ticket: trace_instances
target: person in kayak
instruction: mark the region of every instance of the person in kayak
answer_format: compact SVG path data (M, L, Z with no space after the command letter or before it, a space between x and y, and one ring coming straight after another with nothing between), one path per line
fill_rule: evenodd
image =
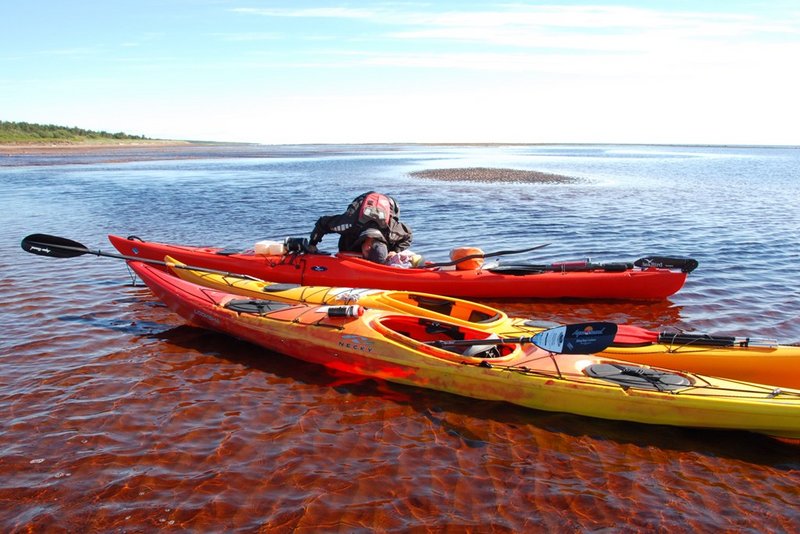
M373 262L382 264L386 263L389 257L389 252L385 237L379 229L375 228L369 228L360 233L356 243L360 250L361 254L363 258ZM396 255L396 252L391 253Z
M337 215L325 215L318 219L309 239L308 251L317 252L317 245L325 235L332 233L340 234L338 246L340 252L359 252L366 258L377 263L385 263L393 253L398 253L406 250L410 247L413 237L413 232L407 225L399 220L399 209L396 202L392 197L372 191L370 191L359 196L352 201L344 213ZM367 245L370 249L365 253ZM365 234L368 229L372 231Z
M376 228L368 228L359 235L356 243L360 248L362 257L370 261L396 267L405 268L417 267L421 264L423 260L422 256L414 253L407 249L400 251L389 251L384 235Z

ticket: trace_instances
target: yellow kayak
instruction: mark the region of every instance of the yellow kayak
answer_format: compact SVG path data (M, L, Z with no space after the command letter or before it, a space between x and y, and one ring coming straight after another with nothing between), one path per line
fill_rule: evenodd
M495 334L470 326L391 311L352 306L320 306L245 297L185 281L173 275L138 261L129 265L163 303L194 325L222 332L280 353L349 373L486 400L503 401L530 408L614 420L702 428L744 430L785 438L800 439L800 391L642 366L596 354L579 353L610 323L595 323L603 328L570 325L547 330L529 338L498 338ZM605 334L609 343L617 327L612 330ZM554 339L561 348L552 349Z
M641 364L683 370L697 373L800 389L800 347L731 337L686 333L661 333L632 326L620 325L614 343L604 351L604 355ZM465 300L418 292L277 284L238 276L193 269L168 256L164 258L171 271L182 279L201 285L248 297L276 300L284 302L324 305L357 304L369 308L407 313L490 331L500 336L517 336L534 334L544 329L531 320L520 318L511 318L501 310Z

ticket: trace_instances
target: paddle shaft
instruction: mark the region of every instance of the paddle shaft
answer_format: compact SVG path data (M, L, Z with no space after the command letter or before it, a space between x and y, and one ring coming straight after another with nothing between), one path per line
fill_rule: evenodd
M778 340L762 338L725 336L698 333L670 332L658 332L630 325L619 325L617 334L614 340L614 345L619 346L649 344L661 344L675 346L694 346L727 347L737 346L741 347L760 346L768 347L778 345Z
M521 337L501 338L467 339L463 340L439 340L425 343L439 348L456 347L465 347L479 345L523 344L528 343L534 343L534 336L519 336Z
M493 272L517 275L544 272L582 272L591 271L624 272L635 267L643 269L651 268L678 269L687 274L693 271L699 265L696 260L689 258L655 257L644 257L636 260L632 263L622 262L600 263L594 263L587 261L562 262L542 265L532 264L509 264L488 269Z
M629 263L606 263L598 264L587 262L561 262L563 263L545 264L509 264L490 268L489 270L496 273L519 274L526 274L546 272L582 272L600 270L608 272L624 272L633 268L633 264Z
M549 245L549 243L524 249L516 250L506 250L489 253L483 253L468 255L453 261L448 262L428 263L420 267L422 268L432 268L450 266L456 265L467 260L494 257L505 255L517 254L531 251L543 248Z
M129 261L136 261L175 268L200 271L227 276L233 276L258 281L264 281L252 276L206 268L198 267L151 259L104 252L100 250L91 250L77 242L54 236L50 236L43 234L33 234L22 240L22 248L32 254L58 258L75 257L87 254ZM57 249L71 253L66 255L54 253L50 249Z

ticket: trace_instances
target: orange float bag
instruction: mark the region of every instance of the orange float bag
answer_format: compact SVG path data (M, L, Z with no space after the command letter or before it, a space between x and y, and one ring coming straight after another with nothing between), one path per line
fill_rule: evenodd
M479 255L479 257L468 259L459 262L455 264L456 270L477 270L483 265L484 261L483 255L484 253L482 249L475 247L461 247L450 250L450 259L454 262L466 257Z

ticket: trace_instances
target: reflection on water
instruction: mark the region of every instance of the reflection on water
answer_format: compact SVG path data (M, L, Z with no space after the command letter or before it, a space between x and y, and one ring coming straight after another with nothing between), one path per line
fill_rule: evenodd
M91 256L60 261L27 255L19 249L19 239L34 231L62 235L111 253L105 234L137 234L146 239L247 248L260 239L307 234L319 214L337 212L364 189L384 190L398 197L403 216L415 229L414 250L441 261L452 246L473 245L492 251L550 243L546 249L507 261L630 260L653 253L693 256L701 262L680 293L662 303L576 302L490 302L515 315L555 322L607 320L654 328L670 326L800 341L798 267L800 256L798 150L678 147L515 147L287 147L279 152L253 146L232 152L220 147L192 158L109 163L99 159L34 160L30 166L0 165L0 326L0 407L4 416L0 434L0 524L4 530L145 531L167 528L195 531L336 531L438 529L496 531L676 530L793 531L800 517L800 458L798 445L749 434L634 425L533 411L342 375L183 324L139 285L133 287L122 261ZM513 168L582 177L581 184L492 184L422 180L408 175L415 170L469 167Z

